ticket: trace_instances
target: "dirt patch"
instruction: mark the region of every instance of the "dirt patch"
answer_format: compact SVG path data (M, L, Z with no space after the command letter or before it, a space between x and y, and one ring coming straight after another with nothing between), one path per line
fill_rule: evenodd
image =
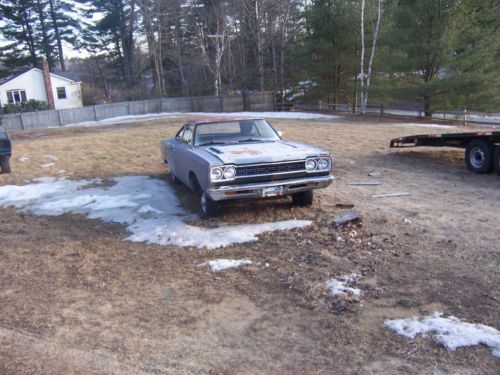
M293 208L289 199L226 203L223 217L203 222L206 227L221 221L228 223L254 223L290 219L314 219L313 227L262 235L260 241L216 250L203 250L125 242L125 228L77 216L37 217L10 209L0 209L0 373L149 373L164 374L191 373L341 373L499 373L500 364L485 347L462 348L453 353L427 339L406 340L383 328L384 320L443 311L467 321L478 322L500 329L499 252L500 179L495 175L473 175L464 168L463 151L442 149L389 150L389 139L410 134L464 130L425 128L400 122L350 119L342 122L271 120L288 138L329 148L335 155L335 183L330 189L317 192L313 208ZM37 177L102 178L102 184L119 175L149 175L167 180L168 168L160 161L159 140L173 136L186 119L166 119L123 126L59 129L14 134L13 174L0 176L0 184L22 184ZM354 272L360 275L355 285L362 290L362 300L330 299L323 285L328 279ZM239 269L213 273L196 265L215 258L249 258L255 263ZM353 206L361 214L362 222L335 228L327 222ZM192 194L180 185L176 189L185 209L197 210ZM375 171L379 186L349 186L346 182L376 179L367 175ZM405 191L411 196L376 199L372 195ZM51 154L55 166L39 168Z

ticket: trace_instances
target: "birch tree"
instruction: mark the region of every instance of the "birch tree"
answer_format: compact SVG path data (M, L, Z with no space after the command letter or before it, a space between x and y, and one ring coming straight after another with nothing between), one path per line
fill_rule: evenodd
M365 72L365 10L366 6L365 0L361 0L360 22L361 21L360 27L361 31L361 45L360 68L360 84L361 88L360 93L360 113L365 115L368 99L368 92L371 81L372 67L374 59L382 15L382 0L377 0L377 14L376 23L373 31L371 51L366 74Z

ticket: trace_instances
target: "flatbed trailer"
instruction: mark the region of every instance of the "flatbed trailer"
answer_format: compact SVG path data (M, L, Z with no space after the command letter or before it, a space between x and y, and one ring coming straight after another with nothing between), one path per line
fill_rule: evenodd
M465 161L468 169L476 173L490 173L494 168L500 176L500 131L493 131L489 132L479 132L459 133L437 134L415 135L392 139L390 142L390 148L402 148L423 146L430 147L452 147L465 149Z

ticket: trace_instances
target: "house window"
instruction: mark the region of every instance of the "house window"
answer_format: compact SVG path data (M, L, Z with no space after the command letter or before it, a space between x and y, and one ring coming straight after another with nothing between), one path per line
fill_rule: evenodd
M57 95L58 99L65 99L67 98L66 93L65 87L57 87Z
M12 104L16 104L27 101L26 93L25 90L8 90L7 93L8 103Z

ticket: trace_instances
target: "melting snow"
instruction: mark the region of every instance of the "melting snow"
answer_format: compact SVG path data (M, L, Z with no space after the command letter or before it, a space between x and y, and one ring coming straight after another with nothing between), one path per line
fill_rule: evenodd
M185 220L195 220L196 216L187 212L182 208L172 188L163 181L144 176L115 177L113 186L103 186L99 179L74 181L65 179L39 178L33 183L21 186L8 185L0 187L0 206L9 206L38 215L58 216L65 213L82 214L91 219L100 219L107 222L121 223L127 225L127 229L131 234L126 239L130 241L152 243L162 245L205 247L209 249L257 240L256 236L265 232L284 230L309 226L311 221L293 220L259 224L243 225L224 225L214 228L205 228L186 224Z
M353 297L358 298L362 295L360 289L350 287L347 285L354 282L358 278L357 274L353 273L353 274L341 276L337 279L333 278L328 281L325 286L330 292L334 296L338 296L336 295L345 296L352 295Z
M251 260L245 259L236 260L232 259L218 259L216 260L212 260L205 263L199 264L198 267L200 267L209 266L213 272L218 272L225 269L233 268L237 268L243 265L246 265L254 263Z
M67 125L70 126L87 126L106 125L131 122L145 121L160 118L176 118L186 116L209 117L223 118L228 117L232 118L237 117L267 118L288 119L294 119L311 120L315 119L326 120L335 120L340 118L339 116L327 115L314 113L300 112L226 112L222 113L212 112L166 112L162 113L139 115L122 116L96 121L82 122L82 123Z
M500 357L500 332L494 328L481 324L464 322L453 316L446 318L442 317L443 313L437 312L425 318L413 317L408 319L390 320L385 322L384 326L408 338L413 339L418 334L435 333L433 339L437 342L445 346L448 350L453 351L460 347L483 344L489 346L492 350L493 356Z

